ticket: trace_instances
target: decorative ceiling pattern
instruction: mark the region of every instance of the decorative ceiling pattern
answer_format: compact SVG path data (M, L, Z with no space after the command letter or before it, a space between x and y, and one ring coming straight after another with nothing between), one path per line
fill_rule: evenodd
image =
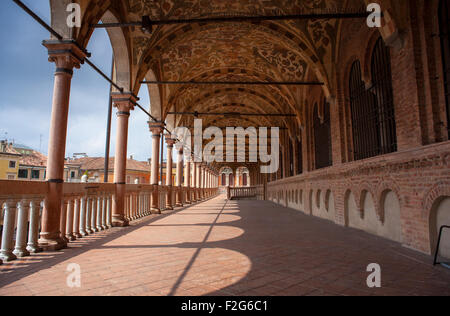
M323 81L328 92L333 90L333 75L341 20L336 19L322 20L305 20L175 24L154 27L151 34L146 34L138 27L123 27L129 50L131 72L132 92L139 93L141 80L176 81ZM86 9L87 23L98 23L98 18L109 9L120 22L140 21L147 14L151 20L188 19L235 16L259 16L333 12L361 10L365 0L106 0L80 0ZM158 109L149 109L160 119L165 120L170 111L225 111L250 110L263 113L296 114L305 113L302 97L310 87L278 86L241 86L213 85L197 86L181 85L165 85L150 89L151 99L159 98ZM297 122L304 122L304 118L275 118L267 117L259 122L282 127L298 127ZM222 124L236 123L234 118L222 117ZM84 26L80 32L80 36L89 33ZM177 117L176 122L183 122ZM83 42L89 40L87 35Z

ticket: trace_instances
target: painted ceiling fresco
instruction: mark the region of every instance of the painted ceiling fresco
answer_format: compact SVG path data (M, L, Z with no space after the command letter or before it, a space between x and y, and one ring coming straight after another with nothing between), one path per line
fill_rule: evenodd
M169 25L154 27L152 34L145 34L137 28L133 28L131 33L132 53L132 64L138 81L148 78L149 71L153 72L158 80L177 81L305 81L318 74L317 81L324 81L329 85L329 74L333 73L332 64L335 54L339 20L299 20L297 21L265 21L250 23L246 22ZM153 20L176 19L188 19L230 16L259 16L307 13L321 13L360 9L363 0L125 0L126 21L138 21L146 14ZM210 111L225 110L224 104L240 104L236 107L229 107L227 109L268 113L302 113L302 105L296 97L297 93L296 88L283 86L213 86L166 85L159 89L163 116L172 111ZM271 119L272 124L286 124L285 120ZM224 117L224 123L232 122Z

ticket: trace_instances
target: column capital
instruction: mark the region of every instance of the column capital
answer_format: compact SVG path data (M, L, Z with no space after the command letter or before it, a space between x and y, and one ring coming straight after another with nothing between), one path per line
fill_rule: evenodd
M153 135L154 136L159 136L159 138L161 134L164 130L164 124L161 122L149 122L149 127L150 131Z
M166 143L169 148L173 148L176 142L176 140L172 138L170 134L166 134L165 137Z
M119 92L115 92L117 93L112 93L111 96L114 107L116 107L118 111L117 115L129 115L130 111L134 110L135 104L138 100L138 99L135 95L130 92L125 92L123 93Z
M43 41L43 45L48 49L49 58L49 62L54 62L57 68L57 72L70 74L71 76L73 68L79 68L84 63L84 59L87 57L87 53L83 49L79 47L77 43L71 40L47 40Z

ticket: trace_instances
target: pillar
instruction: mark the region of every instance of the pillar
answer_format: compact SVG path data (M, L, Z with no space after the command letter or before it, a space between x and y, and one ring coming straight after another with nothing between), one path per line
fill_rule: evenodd
M198 163L194 162L192 163L193 173L193 202L197 202L198 200L198 188L197 184L198 178Z
M61 236L60 227L60 223L63 183L64 181L64 162L66 145L67 127L71 82L74 68L79 68L86 55L73 41L48 40L43 43L48 50L49 57L49 61L55 63L56 67L54 81L54 85L50 125L46 180L48 183L48 193L45 200L42 216L41 230L39 243L47 250L58 250L66 247L67 243Z
M178 148L177 165L176 173L177 187L176 202L176 206L179 207L183 206L182 193L181 188L182 190L182 182L183 152L183 147L180 146L179 150Z
M167 150L167 154L166 175L166 185L168 188L168 192L166 196L166 206L167 210L173 210L172 200L173 192L173 181L172 176L173 162L172 158L173 154L173 149L175 142L174 138L173 140L170 135L166 135L165 140L166 138Z
M113 200L112 221L112 227L124 227L129 225L129 221L125 216L125 202L126 180L127 147L128 141L128 128L130 113L134 108L134 104L137 98L130 93L114 93L112 96L113 103L117 110L117 116L116 145L114 167L114 174L115 192Z
M157 187L152 191L151 202L151 210L152 214L162 214L159 205L159 170L160 148L161 137L161 133L163 132L163 123L159 122L150 122L149 124L150 130L152 134L152 148L151 171L151 179L150 184Z
M191 194L190 196L191 188L191 162L192 158L190 156L186 158L185 177L186 196L186 204L191 204Z

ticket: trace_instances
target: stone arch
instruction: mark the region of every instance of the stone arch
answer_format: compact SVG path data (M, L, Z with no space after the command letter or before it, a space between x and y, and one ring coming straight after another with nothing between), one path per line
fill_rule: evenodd
M437 183L431 188L428 191L424 196L422 203L422 217L423 219L427 219L430 217L430 213L433 207L433 206L438 199L443 196L450 196L450 181L441 181Z
M50 7L51 25L54 30L66 39L73 38L73 30L67 24L66 20L67 14L66 10L68 5L73 2L70 0L50 0ZM52 34L52 38L55 39L53 36Z
M66 11L67 5L73 2L72 0L50 0L51 20L52 27L61 35L66 39L71 39L78 36L78 44L83 48L87 47L93 31L89 26L92 23L96 23L101 20L104 23L116 23L120 22L118 18L113 11L107 9L109 5L109 1L102 6L92 10L95 14L85 14L93 8L89 4L87 7L81 3L83 18L82 28L78 30L78 34L75 34L75 28L68 27L66 19L68 15ZM126 34L122 28L108 28L107 33L113 50L115 67L114 80L118 85L124 89L124 92L130 92L132 87L131 55ZM118 91L114 88L116 92Z
M401 211L401 207L400 200L395 192L391 190L387 189L382 192L380 200L380 205L382 212L383 216L382 218L378 218L382 224L379 235L390 239L398 242L402 242L402 232Z
M378 204L375 199L376 195L372 192L371 186L367 183L364 183L358 186L359 190L355 190L355 192L358 192L357 196L354 196L358 199L356 200L358 208L361 214L361 218L364 218L366 214L366 211L364 207L365 200L367 196L367 194L370 194L374 202L375 210L374 210L378 215L377 208Z
M131 79L131 75L130 56L127 43L124 32L119 28L108 28L107 32L111 42L112 49L113 49L115 69L114 78L115 82L127 92L131 91L132 85ZM114 14L110 11L106 11L101 20L104 23L118 23L119 21Z
M317 208L320 209L321 207L321 206L322 190L320 189L319 188L316 192L316 202L315 200Z
M347 189L344 195L344 218L345 226L349 228L352 224L352 220L357 211L357 206L354 194L351 189Z
M400 190L399 186L393 181L391 180L387 180L382 182L377 186L376 193L374 196L375 200L375 204L377 215L379 219L383 224L385 220L385 209L383 205L382 206L382 201L384 201L385 195L390 191L394 192L399 200L400 208L402 208L403 204L402 198L401 197Z
M374 30L363 47L367 47L365 49L365 53L362 60L361 59L362 73L362 78L363 80L366 84L366 86L370 86L372 81L372 66L371 68L372 61L372 57L374 50L375 47L379 39L382 38L384 39L380 32L376 30ZM392 53L391 56L392 58Z
M150 106L149 110L151 115L157 119L161 121L163 120L162 105L161 91L159 86L157 85L148 85L148 89L150 100ZM147 73L147 74L145 78L147 81L158 81L157 77L155 73L151 68Z

